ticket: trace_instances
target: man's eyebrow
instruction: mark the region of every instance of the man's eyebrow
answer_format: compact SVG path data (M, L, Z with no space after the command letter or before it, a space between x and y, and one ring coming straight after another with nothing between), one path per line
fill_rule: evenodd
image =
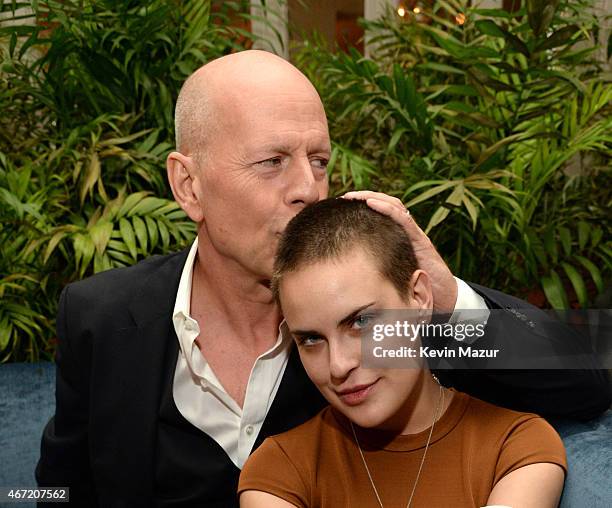
M356 316L362 311L371 306L375 304L375 302L371 302L369 303L364 305L356 309L349 314L343 318L337 323L337 327L343 326L353 321Z
M277 141L271 141L265 142L254 147L253 151L256 151L260 153L264 152L273 153L289 153L294 150L295 146L286 140L281 139ZM308 153L331 153L331 147L328 141L318 140L308 144Z
M260 153L262 152L285 153L291 151L291 146L288 144L280 142L281 143L269 143L260 145L256 148Z

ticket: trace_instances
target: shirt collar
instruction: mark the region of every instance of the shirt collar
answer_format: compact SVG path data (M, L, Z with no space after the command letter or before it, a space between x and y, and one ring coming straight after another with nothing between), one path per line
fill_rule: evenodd
M173 314L173 321L182 314L184 318L190 316L190 305L192 286L192 282L193 270L197 254L198 240L196 237L191 247L182 271L177 292Z
M198 250L198 240L197 236L191 246L182 271L175 302L172 318L179 343L184 354L191 350L192 344L183 344L183 339L185 335L183 331L187 318L190 318L190 306L192 289L193 271ZM282 345L284 350L292 341L292 338L285 320L279 324L279 334L276 342L272 348L262 355L262 358L274 353Z

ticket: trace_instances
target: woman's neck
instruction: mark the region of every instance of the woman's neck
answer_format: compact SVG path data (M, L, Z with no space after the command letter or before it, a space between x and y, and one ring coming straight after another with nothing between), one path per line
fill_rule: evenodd
M393 417L385 423L384 427L379 429L389 431L402 435L417 434L430 428L433 422L439 420L449 406L453 396L453 392L443 387L434 379L429 370L423 369L411 394Z

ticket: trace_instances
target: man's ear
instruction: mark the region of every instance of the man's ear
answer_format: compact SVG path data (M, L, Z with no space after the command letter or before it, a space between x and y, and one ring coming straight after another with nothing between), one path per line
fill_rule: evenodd
M197 223L203 221L203 211L198 198L197 190L195 187L198 177L196 164L192 157L186 156L176 151L170 153L167 158L166 165L168 178L175 200L192 220Z
M433 296L430 278L427 272L417 269L413 274L410 282L412 290L412 294L411 298L413 305L417 308L424 311L424 316L427 315L429 317L433 308Z

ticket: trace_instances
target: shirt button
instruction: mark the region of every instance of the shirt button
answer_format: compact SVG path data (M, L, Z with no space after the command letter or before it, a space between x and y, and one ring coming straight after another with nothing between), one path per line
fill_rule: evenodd
M251 435L253 434L254 429L252 425L248 425L245 429L246 434L250 436Z
M191 321L186 321L185 324L185 329L188 331L193 331L195 328L195 326L193 322Z

